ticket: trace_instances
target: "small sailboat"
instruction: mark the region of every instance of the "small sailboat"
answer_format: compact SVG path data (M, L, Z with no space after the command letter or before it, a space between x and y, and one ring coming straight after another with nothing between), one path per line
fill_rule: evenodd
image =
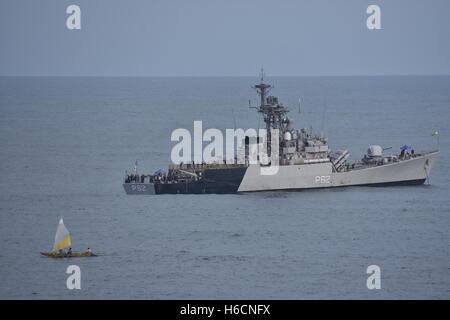
M83 253L66 253L62 252L62 250L71 246L72 242L71 236L68 230L65 226L62 218L61 218L58 225L55 237L54 245L52 251L53 252L41 252L42 255L49 257L55 258L76 257L84 257L95 256L88 248L88 251Z

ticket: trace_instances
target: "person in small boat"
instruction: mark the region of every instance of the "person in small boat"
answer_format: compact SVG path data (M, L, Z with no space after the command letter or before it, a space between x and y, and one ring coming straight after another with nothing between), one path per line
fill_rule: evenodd
M67 250L67 255L71 255L72 253L72 248L69 248L68 252Z
M87 253L90 253L91 255L92 251L90 248L89 248L87 248Z
M63 250L61 249L60 249L58 250L58 254L62 254L60 255L64 254Z

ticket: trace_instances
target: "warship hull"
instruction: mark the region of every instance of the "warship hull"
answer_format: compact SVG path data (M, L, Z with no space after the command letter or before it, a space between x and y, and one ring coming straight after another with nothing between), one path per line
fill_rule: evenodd
M214 169L204 170L203 179L184 183L127 183L123 184L126 194L222 194L265 191L299 191L303 190L355 186L381 186L414 185L422 184L427 180L438 154L437 150L397 162L380 165L367 166L342 172L334 172L332 162L279 166L277 173L272 175L261 175L261 165L252 165L242 168Z

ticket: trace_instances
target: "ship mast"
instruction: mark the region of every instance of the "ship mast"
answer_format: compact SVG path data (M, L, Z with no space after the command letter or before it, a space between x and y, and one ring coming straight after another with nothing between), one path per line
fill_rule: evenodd
M272 87L271 85L264 83L264 71L265 70L261 69L261 78L260 83L254 86L257 92L260 97L260 105L261 106L257 107L258 112L263 113L264 121L266 125L266 131L267 155L271 158L271 129L278 129L281 138L283 134L289 121L286 117L286 113L290 111L280 104L278 102L278 98L274 96L269 96L267 95Z
M272 87L271 85L267 84L264 83L264 70L262 67L261 72L261 77L260 84L255 85L254 88L256 88L257 92L260 96L260 104L259 108L260 108L266 104L266 96Z

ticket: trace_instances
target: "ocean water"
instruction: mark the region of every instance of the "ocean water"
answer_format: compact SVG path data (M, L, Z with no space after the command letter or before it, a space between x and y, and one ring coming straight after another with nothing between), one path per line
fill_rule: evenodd
M262 125L262 120L248 104L249 98L256 105L256 94L251 88L258 78L41 78L2 77L0 85L0 299L382 299L450 299L450 182L449 171L450 77L275 77L268 80L276 86L272 91L291 111L296 127L311 127L327 135L332 149L348 148L354 159L361 158L370 144L379 144L395 153L402 144L412 145L415 150L431 150L439 146L441 153L431 173L429 185L385 188L353 187L329 190L296 192L271 192L229 195L188 195L126 196L122 187L124 172L138 160L140 172L152 172L169 164L171 147L170 134L176 128L193 129L193 120L203 120L203 129L210 128L257 127ZM56 260L40 256L39 251L50 251L58 221L61 215L72 234L74 251L83 251L89 246L100 256L93 258ZM74 263L81 268L81 290L68 290L66 268ZM381 268L381 290L368 290L366 268L373 263ZM439 140L430 133L436 129L440 131Z

